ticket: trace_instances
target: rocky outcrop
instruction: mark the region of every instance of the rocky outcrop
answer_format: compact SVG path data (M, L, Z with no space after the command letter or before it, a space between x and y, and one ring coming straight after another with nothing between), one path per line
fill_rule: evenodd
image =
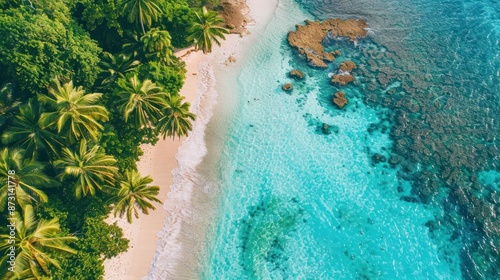
M253 22L249 14L250 11L247 5L245 0L223 0L220 4L222 8L222 12L219 14L224 18L225 26L231 33L243 35L247 33L246 27L248 23Z
M347 85L349 83L354 81L354 77L352 75L348 74L337 74L332 77L331 82L336 85L343 86Z
M328 34L334 38L339 37L346 37L353 41L366 36L367 32L366 28L368 27L367 23L363 20L359 20L349 19L345 20L339 19L329 19L322 22L318 21L313 22L308 20L305 21L306 25L296 25L296 31L288 32L288 41L291 46L296 48L300 54L304 55L311 66L315 67L326 68L327 66L326 61L330 62L334 60L336 53L334 52L325 52L322 42Z
M340 71L342 72L346 72L350 73L352 70L357 68L357 67L355 63L351 61L345 61L340 64Z
M299 80L304 78L304 73L299 70L295 70L297 69L290 71L289 76L295 79Z
M344 86L351 82L355 81L354 76L353 77L350 73L352 70L357 68L356 64L354 62L350 61L345 61L340 64L339 71L340 73L333 76L331 80L332 83L340 86Z
M289 91L293 89L293 85L291 83L287 83L283 85L282 88L284 91Z
M333 101L340 109L342 109L347 105L348 101L345 97L345 93L343 92L339 92L335 93Z

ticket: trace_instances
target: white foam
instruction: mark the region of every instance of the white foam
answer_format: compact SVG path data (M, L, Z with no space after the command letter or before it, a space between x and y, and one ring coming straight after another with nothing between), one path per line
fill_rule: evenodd
M158 239L156 253L147 276L142 279L194 279L198 278L202 253L205 247L206 233L214 212L214 202L217 189L216 183L198 173L197 169L207 154L207 147L205 142L206 130L213 114L213 109L217 101L216 82L214 72L214 66L225 67L232 67L227 61L229 55L240 59L245 49L237 35L227 37L222 47L214 49L199 65L197 96L192 105L193 111L197 116L193 129L186 140L182 143L176 156L179 167L173 170L174 183L164 205L167 214L164 223L164 227L158 235ZM248 5L251 10L250 14L256 22L254 28L265 26L272 16L279 0L249 0ZM247 47L249 41L245 39Z

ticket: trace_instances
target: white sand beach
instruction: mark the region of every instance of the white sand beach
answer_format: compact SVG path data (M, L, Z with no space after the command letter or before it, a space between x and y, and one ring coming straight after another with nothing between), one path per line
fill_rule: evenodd
M130 240L128 251L123 253L117 257L110 260L105 260L105 279L140 279L146 275L154 256L155 252L157 239L156 235L161 230L166 213L161 204L155 204L155 211L150 211L149 215L141 215L139 219L134 219L133 223L129 224L126 219L114 218L107 220L112 223L115 221L123 229L125 238ZM177 167L176 154L184 138L172 140L168 138L164 140L161 138L155 146L149 145L143 145L142 148L144 152L138 163L138 169L142 176L150 176L154 179L153 184L160 187L160 192L158 197L161 201L165 201L173 183L173 177L170 171ZM198 65L206 56L201 52L192 52L182 58L186 62L187 70L185 84L181 90L180 94L186 97L186 101L191 103L195 100L196 94L198 76ZM186 49L175 54L181 56L191 49Z
M205 129L212 114L212 108L216 103L215 80L212 67L235 67L242 59L246 36L232 34L227 36L221 47L215 46L211 54L205 55L200 51L187 53L190 49L182 50L176 53L186 64L187 71L185 83L180 93L192 104L191 109L197 116L193 130L188 138L160 140L155 146L143 145L144 154L138 163L138 168L142 176L150 175L153 179L153 184L160 187L159 199L165 202L164 206L156 204L156 210L150 211L149 215L142 215L131 224L127 223L126 219L109 218L108 222L112 223L116 221L119 226L123 228L125 238L130 239L129 250L110 260L105 260L105 280L167 279L195 279L197 268L193 268L190 264L198 264L201 245L199 241L185 236L188 229L197 229L199 237L207 228L210 219L195 218L194 212L204 211L202 207L193 207L194 203L203 204L193 191L193 178L187 178L185 169L196 167L207 153L204 143ZM255 21L270 19L278 0L249 0L250 14ZM206 211L204 215L210 215L210 211Z

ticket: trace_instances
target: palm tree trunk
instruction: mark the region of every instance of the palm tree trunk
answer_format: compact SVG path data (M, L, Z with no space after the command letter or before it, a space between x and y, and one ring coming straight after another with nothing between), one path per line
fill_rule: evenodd
M141 28L142 26L143 35L145 35L145 31L144 24L142 19L142 15L140 18Z

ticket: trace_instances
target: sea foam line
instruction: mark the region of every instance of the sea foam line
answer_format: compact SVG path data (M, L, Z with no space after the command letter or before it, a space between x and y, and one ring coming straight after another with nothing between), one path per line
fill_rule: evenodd
M199 64L198 84L196 98L192 105L193 111L197 116L190 135L181 145L176 156L179 166L172 171L174 181L163 208L168 212L165 219L163 228L158 235L156 254L154 258L148 274L144 279L171 279L196 278L199 261L197 256L202 250L201 240L203 240L206 226L210 217L202 217L202 213L208 214L212 212L201 209L209 204L193 203L198 200L205 200L210 194L210 190L201 175L197 173L196 167L200 164L207 153L207 149L204 139L206 127L212 117L212 110L217 101L216 83L213 68L214 55L210 55Z
M201 164L207 152L207 144L205 140L206 129L211 119L217 100L216 81L214 71L214 66L228 65L224 62L230 56L234 55L240 60L244 51L238 35L230 35L221 47L216 47L212 53L199 63L199 71L196 98L192 105L193 111L197 116L191 132L181 145L176 156L179 166L172 171L174 182L163 207L167 212L163 228L158 234L159 240L157 244L156 253L147 276L142 280L177 279L197 279L201 268L200 263L204 253L207 235L212 217L215 212L214 204L216 200L217 182L211 182L202 174L198 173L197 167ZM250 25L262 24L261 27L267 25L278 5L279 0L248 0L252 17L258 22L250 22ZM254 33L251 37L257 38Z

